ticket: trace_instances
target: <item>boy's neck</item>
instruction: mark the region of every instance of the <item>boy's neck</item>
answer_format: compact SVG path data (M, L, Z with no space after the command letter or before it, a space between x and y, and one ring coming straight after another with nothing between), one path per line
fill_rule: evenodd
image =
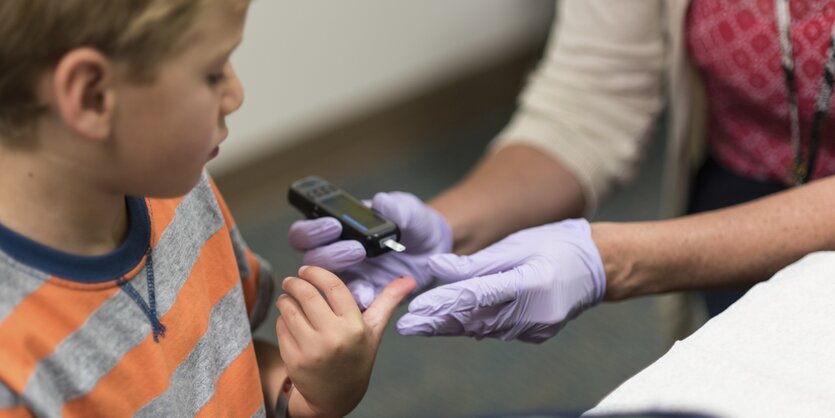
M0 148L0 220L0 224L36 242L67 253L86 256L104 255L119 247L127 235L128 219L124 195L109 193L85 182L65 166L46 160L37 153Z

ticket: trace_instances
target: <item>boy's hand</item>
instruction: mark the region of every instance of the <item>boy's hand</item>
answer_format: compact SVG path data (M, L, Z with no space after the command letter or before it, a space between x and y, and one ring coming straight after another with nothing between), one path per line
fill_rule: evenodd
M279 297L277 305L281 313L276 325L281 355L296 389L290 394L290 415L295 418L344 416L356 407L366 392L376 354L384 328L401 300L417 286L413 279L397 279L389 284L365 312L361 313L349 290L337 276L322 268L304 266L299 271L299 278L289 277L282 282L285 294Z

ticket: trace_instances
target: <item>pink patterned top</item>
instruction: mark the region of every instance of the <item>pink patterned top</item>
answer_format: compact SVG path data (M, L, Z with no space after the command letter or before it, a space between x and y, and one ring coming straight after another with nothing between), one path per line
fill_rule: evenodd
M765 181L786 182L794 157L794 151L791 144L788 95L780 62L781 52L773 0L692 0L686 26L688 47L695 63L702 73L706 84L710 122L708 131L710 152L717 161L735 173L754 179ZM791 0L791 36L793 45L799 109L801 146L807 148L815 102L819 92L835 14L835 0ZM835 174L835 115L833 102L825 119L819 157L812 178L819 178Z

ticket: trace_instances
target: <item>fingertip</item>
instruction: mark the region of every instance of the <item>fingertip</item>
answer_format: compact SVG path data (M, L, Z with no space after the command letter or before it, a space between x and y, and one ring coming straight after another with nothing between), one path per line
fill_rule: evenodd
M333 242L338 239L342 232L342 227L337 219L330 217L324 217L316 219L295 221L290 227L288 233L288 240L292 247L300 251L305 251Z
M396 223L403 229L408 229L413 208L417 206L423 206L422 200L411 194L403 192L396 192L382 193L376 193L373 199L371 207Z
M390 199L389 193L383 192L377 192L372 198L370 203L372 208L379 211L381 206L383 208Z
M391 281L385 285L380 293L384 292L392 294L403 294L404 296L409 293L417 287L417 283L415 279L410 277L405 276L401 276Z
M378 192L373 197L370 203L371 208L389 218L396 223L399 224L403 221L397 213L396 206L392 204L392 199L388 193Z
M463 327L455 318L447 316L425 316L410 314L406 314L398 320L396 326L399 334L406 336L429 336L452 335L461 335L464 331Z
M423 335L422 333L426 331L425 327L421 324L416 315L410 314L405 314L396 322L396 326L397 330L400 335L408 336L417 335Z
M423 314L428 313L432 308L432 304L428 303L426 294L420 295L415 298L409 303L408 308L409 313L414 314Z
M308 280L312 279L316 276L322 277L322 275L327 276L328 279L334 279L339 280L337 276L329 270L325 268L318 266L313 266L305 264L298 269L298 274L299 278Z
M333 243L326 246L313 249L305 253L304 258L304 264L308 266L318 266L337 273L353 266L365 260L366 256L366 252L362 244L357 241L351 240L346 240Z
M376 335L381 335L385 326L389 321L402 300L415 288L416 282L411 278L402 277L392 281L386 285L368 308L363 314L367 324L373 329Z
M404 277L400 277L388 283L376 296L374 303L378 303L382 299L384 299L383 304L390 304L395 308L417 285L416 281L412 278Z
M385 286L378 296L377 300L381 299L380 296L383 296L391 301L392 305L395 307L417 287L417 282L412 278L402 277L394 280Z
M305 271L311 266L306 265L302 265L298 270L298 275L300 276L304 276Z
M392 281L391 285L397 289L405 294L409 294L417 288L417 282L413 277L402 276Z

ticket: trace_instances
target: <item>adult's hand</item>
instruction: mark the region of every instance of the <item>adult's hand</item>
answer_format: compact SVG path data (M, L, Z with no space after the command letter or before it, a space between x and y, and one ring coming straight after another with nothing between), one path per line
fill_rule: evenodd
M362 308L367 308L389 282L403 276L413 277L417 283L417 291L426 287L432 282L432 276L426 268L429 255L451 252L452 240L450 229L445 219L436 211L411 194L401 192L377 193L370 203L370 207L398 225L401 231L401 242L406 248L404 253L391 252L372 258L367 258L364 248L359 242L351 240L338 240L342 232L341 223L332 217L297 221L290 227L289 242L296 249L304 252L305 265L319 266L339 274L346 283L355 299Z
M479 338L517 339L528 342L542 342L555 335L569 320L601 300L605 292L605 274L600 255L592 239L590 224L584 220L568 220L517 232L471 256L458 256L451 254L436 255L429 259L429 271L441 281L453 282L422 293L409 304L409 312L397 322L398 329L402 335L464 335Z

